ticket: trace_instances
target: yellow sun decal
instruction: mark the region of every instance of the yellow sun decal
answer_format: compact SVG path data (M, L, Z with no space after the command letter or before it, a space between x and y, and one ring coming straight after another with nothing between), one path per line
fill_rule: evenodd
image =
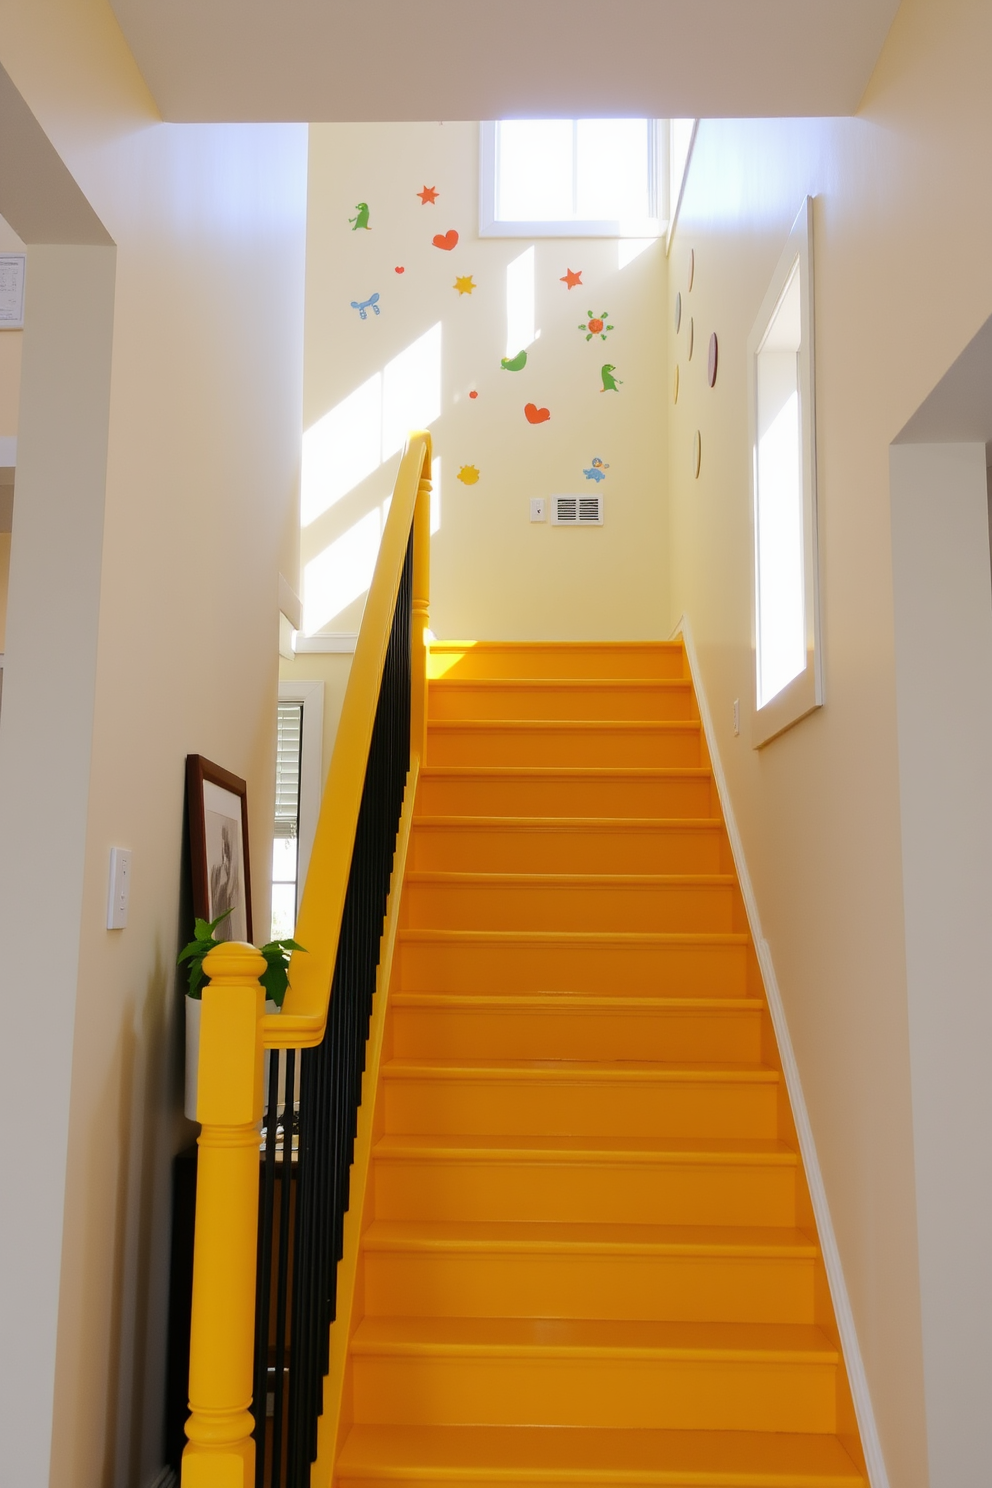
M466 485L471 486L478 482L480 478L480 472L474 465L462 466L457 475L457 479Z
M453 287L458 291L459 295L472 293L476 287L472 276L460 276L456 278Z

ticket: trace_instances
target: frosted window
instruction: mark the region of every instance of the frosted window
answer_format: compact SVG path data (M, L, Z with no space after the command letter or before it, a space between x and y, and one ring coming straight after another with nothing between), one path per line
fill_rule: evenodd
M496 222L641 222L655 215L653 121L642 119L585 119L581 120L503 120L496 124L495 217Z
M807 655L802 462L802 419L798 357L801 341L801 280L798 260L756 357L756 421L755 477L757 700L760 709L806 668Z

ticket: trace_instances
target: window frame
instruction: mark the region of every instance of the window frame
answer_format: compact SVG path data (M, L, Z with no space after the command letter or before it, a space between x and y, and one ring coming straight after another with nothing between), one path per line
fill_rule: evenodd
M654 238L663 236L668 229L667 210L670 157L668 120L653 119L646 121L654 127L649 130L649 199L655 211L645 218L620 220L604 219L587 220L505 221L496 219L496 179L497 125L503 120L483 121L480 125L480 173L479 236L483 238Z
M762 748L823 705L823 688L819 590L819 561L816 460L813 220L813 198L805 197L764 298L747 343L747 359L752 545L752 746ZM758 645L759 613L758 528L759 524L757 359L799 262L801 332L797 363L800 416L803 546L804 611L806 635L806 663L804 669L763 706L759 707Z
M318 820L322 790L322 759L324 696L324 684L322 680L302 679L283 679L278 682L278 702L298 703L302 705L302 724L297 876L297 910L310 859Z

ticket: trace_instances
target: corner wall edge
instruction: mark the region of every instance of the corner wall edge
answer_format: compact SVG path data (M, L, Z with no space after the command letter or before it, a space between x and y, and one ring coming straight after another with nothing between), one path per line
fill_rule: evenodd
M688 616L684 612L671 632L671 639L683 640L715 782L776 1037L805 1170L854 1405L871 1488L890 1488L858 1337L803 1088L769 944L765 938L723 767Z

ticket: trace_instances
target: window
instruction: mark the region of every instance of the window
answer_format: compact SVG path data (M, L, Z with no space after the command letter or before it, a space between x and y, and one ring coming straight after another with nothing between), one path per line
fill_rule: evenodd
M273 939L293 936L301 892L309 861L319 809L322 778L323 683L318 681L280 681L276 725L276 770L273 833L271 934Z
M643 119L571 119L567 120L504 120L481 125L481 180L480 235L485 236L558 236L653 237L663 232L668 159L668 122Z
M754 600L755 746L763 745L822 704L819 635L816 521L811 225L811 203L808 198L792 230L748 343L754 550Z

